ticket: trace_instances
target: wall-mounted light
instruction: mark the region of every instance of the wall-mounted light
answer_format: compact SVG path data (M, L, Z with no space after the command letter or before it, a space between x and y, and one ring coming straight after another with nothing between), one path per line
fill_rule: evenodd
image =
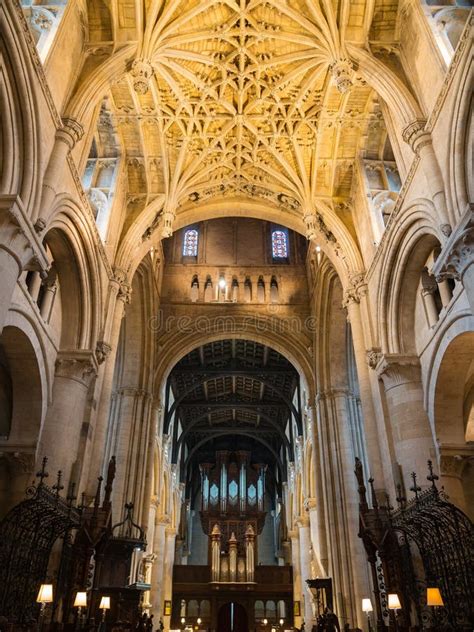
M219 288L224 289L226 288L226 282L224 277L220 277L218 282Z

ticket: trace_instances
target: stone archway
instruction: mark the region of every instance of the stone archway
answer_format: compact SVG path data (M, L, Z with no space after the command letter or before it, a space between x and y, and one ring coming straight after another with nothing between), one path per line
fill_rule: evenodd
M474 450L471 445L474 437L474 332L464 331L453 338L444 353L437 373L434 397L434 417L435 431L439 447L439 451L441 482L451 501L472 517L474 494Z
M1 434L0 441L0 516L4 515L9 509L23 498L26 487L30 481L34 467L36 446L41 425L43 408L43 392L41 374L34 347L26 334L19 328L6 325L0 337L0 369L1 373L0 400Z

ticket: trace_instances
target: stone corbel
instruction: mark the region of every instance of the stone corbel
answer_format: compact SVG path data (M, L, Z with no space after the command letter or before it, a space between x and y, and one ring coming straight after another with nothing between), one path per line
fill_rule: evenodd
M371 370L375 370L382 357L382 353L380 347L372 347L366 351L366 358L367 364Z
M354 81L354 66L352 61L347 58L340 58L330 65L329 68L338 91L342 94L346 93L353 85Z
M98 365L101 365L107 358L111 352L112 348L109 344L103 341L98 341L96 345L95 354Z
M149 89L149 84L154 72L151 62L145 59L137 59L133 61L130 72L132 79L134 89L138 94L143 95L147 93Z
M437 281L441 282L449 278L452 278L462 282L464 274L469 267L474 264L474 204L469 204L460 222L454 231L450 235L440 254L437 258L431 270Z

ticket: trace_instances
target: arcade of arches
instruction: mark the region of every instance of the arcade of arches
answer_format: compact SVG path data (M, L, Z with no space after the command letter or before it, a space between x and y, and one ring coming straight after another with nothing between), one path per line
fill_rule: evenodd
M387 515L398 497L401 517L416 508L410 497L430 498L441 487L464 518L474 516L474 234L472 9L469 0L5 0L0 3L0 522L14 531L12 517L46 456L48 494L76 496L81 504L37 568L61 596L49 617L66 625L72 588L84 588L93 600L110 593L113 611L127 585L143 611L168 630L288 630L315 625L321 598L329 600L342 628L368 630L362 599L371 598L379 630L394 623L383 599L390 590L401 594L400 630L422 625L423 605L409 608L404 585L384 576L380 550L371 558L362 515ZM66 530L82 546L88 536L87 580L66 583L59 541ZM134 548L122 585L103 560L133 533L143 546ZM103 519L111 544L101 555L91 524ZM0 615L9 616L12 599L0 591ZM306 579L329 581L313 593ZM428 460L439 478L426 480ZM60 469L62 484L54 486L54 473ZM442 586L442 577L423 577ZM96 491L100 475L108 485Z

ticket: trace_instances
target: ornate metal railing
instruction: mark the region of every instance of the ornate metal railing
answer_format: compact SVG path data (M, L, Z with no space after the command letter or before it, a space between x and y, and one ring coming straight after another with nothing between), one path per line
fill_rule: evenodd
M61 483L61 472L58 472L56 483L50 488L44 482L47 477L46 466L47 461L45 457L41 471L37 473L38 482L31 485L26 491L26 499L13 508L0 523L0 614L12 621L23 623L37 618L38 607L35 600L39 585L45 581L51 552L54 544L60 537L65 537L72 530L79 527L81 518L81 508L73 506L74 497L71 493L65 500L59 496L63 487Z
M385 506L379 506L373 488L373 479L369 479L372 491L372 508L368 505L360 464L356 461L356 474L359 484L360 506L360 524L359 535L363 540L372 572L377 602L378 629L383 629L388 615L386 607L386 592L397 591L402 598L403 613L401 625L417 624L434 628L433 616L435 611L426 606L426 587L430 585L440 589L445 605L436 616L441 618L444 630L471 630L474 623L474 527L468 517L458 508L449 501L443 490L438 489L436 483L438 476L433 473L432 462L428 462L430 488L423 490L418 486L416 473L412 474L413 485L410 489L415 495L408 501L404 498L399 487L397 498L398 507L395 511L388 498Z

